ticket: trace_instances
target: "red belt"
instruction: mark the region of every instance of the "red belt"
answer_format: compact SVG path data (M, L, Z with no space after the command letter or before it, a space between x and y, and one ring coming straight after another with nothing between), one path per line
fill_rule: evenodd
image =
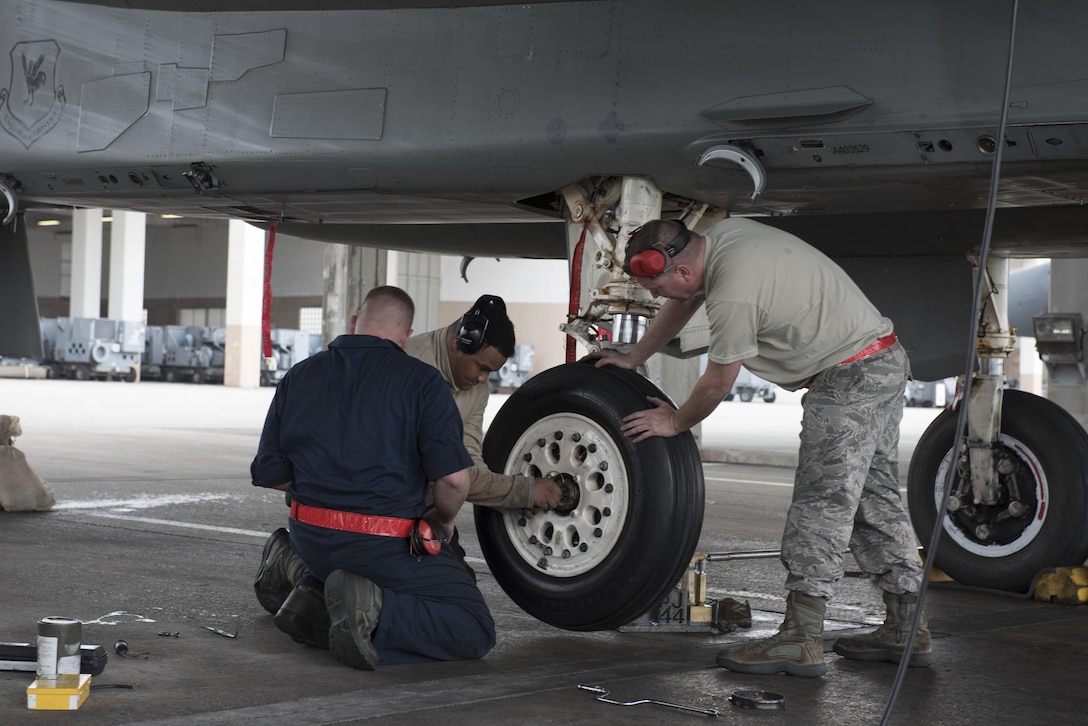
M293 500L291 504L291 518L303 523L336 530L376 535L408 538L412 532L414 520L363 514L321 508L305 505Z
M856 354L836 365L843 365L855 362L871 356L892 346L897 342L897 337L894 332L886 336L877 339L872 343L864 348ZM807 381L802 387L806 388L810 387L815 378L815 376Z
M837 365L843 365L855 362L871 356L894 345L897 341L897 337L894 332L886 336L879 338L853 356L841 362Z

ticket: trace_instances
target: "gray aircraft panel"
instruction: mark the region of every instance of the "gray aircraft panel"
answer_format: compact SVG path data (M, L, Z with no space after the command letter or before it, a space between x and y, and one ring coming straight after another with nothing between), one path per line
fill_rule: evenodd
M22 202L123 207L205 216L252 216L308 223L403 223L406 210L435 222L486 218L510 221L511 206L591 175L649 175L667 193L752 215L810 215L983 208L1007 52L1009 15L988 2L899 6L841 1L837 13L805 3L620 2L297 12L179 14L32 0L0 8L0 43L10 51L11 72L0 135L0 172L19 187ZM1088 11L1073 2L1026 6L1020 15L1000 206L1076 206L1084 197L1088 150L1081 98L1088 82L1076 20ZM696 167L699 153L726 141L753 150L767 170L767 190L751 203L748 178L730 165ZM47 58L32 108L20 102L27 93L20 58L29 54ZM215 183L196 192L183 176L194 162L214 168ZM41 44L56 48L53 66ZM509 254L539 254L512 245ZM358 201L355 215L341 200Z
M934 258L933 279L981 243L1007 59L1012 4L974 2L891 5L842 0L832 5L786 1L755 3L628 0L564 3L342 3L338 4L205 2L76 3L26 0L0 5L0 56L11 68L0 80L0 180L22 206L74 205L247 220L307 238L451 254L565 258L568 253L561 189L580 180L628 175L646 176L662 189L670 212L697 204L766 218L838 258ZM993 246L1001 255L1081 256L1088 238L1088 115L1080 101L1088 87L1088 53L1079 36L1088 7L1070 0L1020 8ZM750 177L729 161L696 164L702 152L721 143L745 150L766 169L766 189L753 202ZM905 272L889 288L904 291L883 308L901 327L925 326ZM962 323L964 294L939 291L938 301ZM952 359L947 347L936 345L931 359ZM870 295L890 289L861 279Z

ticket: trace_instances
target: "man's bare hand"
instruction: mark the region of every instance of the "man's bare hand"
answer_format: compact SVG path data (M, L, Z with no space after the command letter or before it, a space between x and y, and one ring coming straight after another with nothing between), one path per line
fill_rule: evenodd
M534 478L534 507L541 510L548 510L553 509L558 506L562 498L562 489L552 478Z
M647 399L655 407L630 414L624 418L621 430L626 437L631 438L636 444L653 436L672 437L680 433L675 424L675 411L669 403L663 400L649 395Z
M601 350L587 355L580 360L585 361L594 361L595 367L601 367L607 365L612 365L620 368L633 369L637 367L638 363L628 355L616 350Z
M552 478L534 478L533 493L533 508L525 508L520 511L523 516L531 518L535 512L550 510L558 506L562 498L562 489Z

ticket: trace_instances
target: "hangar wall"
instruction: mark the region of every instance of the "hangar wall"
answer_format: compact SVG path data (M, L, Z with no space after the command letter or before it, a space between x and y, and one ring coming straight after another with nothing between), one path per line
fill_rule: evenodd
M480 294L498 294L505 299L520 342L534 347L534 372L562 363L566 337L558 330L567 313L567 261L551 260L478 259L467 269L468 283L460 277L461 257L441 256L437 265L440 277L438 294L416 302L422 308L416 318L418 330L455 321ZM182 311L209 311L208 325L222 325L214 316L226 308L227 226L226 220L171 219L147 216L144 285L144 305L149 325L183 324ZM323 307L325 244L279 234L276 239L272 280L273 301L270 320L273 328L300 329L300 309ZM42 317L70 316L71 214L54 211L27 213L33 272ZM107 316L108 303L111 224L106 222L102 234L102 298L100 315ZM390 264L390 284L398 284L398 271L417 269L418 263ZM39 226L37 222L47 218L59 222L52 226ZM390 253L407 258L410 253Z
M466 267L462 279L462 257L436 255L437 263L419 261L428 256L392 252L388 283L405 285L404 276L418 276L423 269L440 280L434 295L428 286L413 286L429 293L417 296L417 331L445 325L457 319L483 293L503 296L520 342L534 347L534 371L544 370L564 362L566 337L559 329L567 314L568 264L565 260L473 259ZM148 325L195 324L180 317L208 312L207 325L219 325L226 303L227 220L168 219L147 215L144 299ZM271 323L274 328L309 329L299 320L302 309L320 310L323 304L325 244L278 234L272 280L273 296ZM42 317L70 316L72 215L64 210L27 211L32 263ZM1040 393L1044 386L1040 363L1030 340L1022 340L1027 354L1012 361L1008 373L1025 389ZM103 224L101 279L101 315L107 316L111 223ZM55 219L55 226L37 226L45 218ZM1021 325L1021 336L1031 328Z
M440 301L439 314L443 325L457 320L481 294L498 295L506 301L508 314L514 324L518 343L532 345L534 350L534 373L564 363L566 336L558 327L566 321L569 284L568 263L564 260L535 260L479 258L472 261L465 271L467 281L461 278L460 268L462 257L442 256Z

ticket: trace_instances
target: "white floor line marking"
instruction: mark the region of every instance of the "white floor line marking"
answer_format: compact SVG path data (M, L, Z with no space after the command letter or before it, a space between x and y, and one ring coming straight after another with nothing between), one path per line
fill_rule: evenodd
M117 514L108 512L92 511L81 512L89 516L150 524L170 526L182 528L258 537L266 539L271 534L269 532L217 526L171 520L133 516L125 514Z
M86 511L79 513L96 517L158 525L173 526L183 528L210 531L256 537L265 539L272 533L269 532L194 523L145 517L138 517L126 514L96 511ZM464 561L475 564L486 565L486 561L481 557L467 556Z
M57 502L54 506L54 510L110 509L124 511L131 511L141 509L148 509L161 506L228 500L241 500L239 495L223 493L199 493L197 494L148 494L122 499L74 500Z
M727 477L708 476L704 476L704 481L709 481L744 484L751 484L775 487L786 487L793 488L793 482L778 482L762 480L743 479ZM900 487L900 493L904 495L907 491L906 487Z
M722 477L704 476L705 481L712 481L745 484L753 484L766 486L783 487L793 487L793 482L775 482L763 480L737 479L739 478Z
M710 587L706 589L708 595L713 595L717 597L728 597L735 600L749 600L753 599L774 601L779 599L784 605L786 595L784 589L780 594L759 593L761 592L738 590L729 590L720 588ZM866 614L870 612L871 608L852 605L835 603L834 608L846 611L854 611L860 614Z

